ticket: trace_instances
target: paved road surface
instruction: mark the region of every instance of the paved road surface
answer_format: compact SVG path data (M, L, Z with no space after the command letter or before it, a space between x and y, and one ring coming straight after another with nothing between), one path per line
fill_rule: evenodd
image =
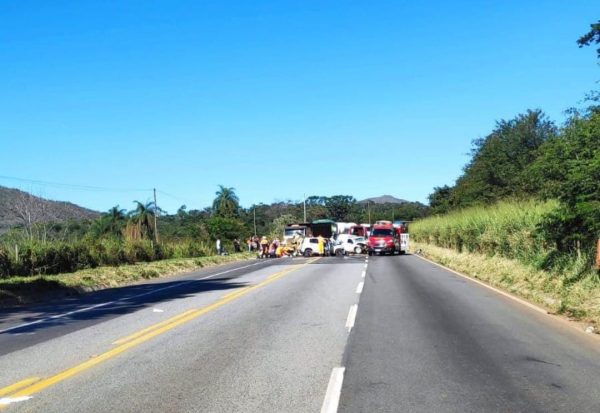
M339 411L351 412L600 412L600 342L589 338L496 293L413 256L399 258L375 257L369 264L366 287L361 298L355 330L350 339L345 365L347 369Z
M599 342L504 297L413 256L371 257L366 267L365 258L286 259L240 263L119 290L104 291L60 304L16 311L0 310L0 402L13 402L2 410L20 412L317 412L321 410L351 412L499 412L600 411L600 357ZM341 399L335 387L341 384Z

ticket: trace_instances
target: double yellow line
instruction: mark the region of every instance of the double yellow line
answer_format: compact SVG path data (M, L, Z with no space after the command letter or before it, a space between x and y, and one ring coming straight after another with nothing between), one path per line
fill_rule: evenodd
M151 339L203 315L221 307L228 303L253 291L267 285L288 274L314 262L317 258L311 260L304 264L295 265L274 274L256 285L240 288L224 296L217 301L203 308L189 310L171 318L155 324L115 341L113 344L117 346L99 355L50 377L43 379L32 377L0 389L0 397L10 394L10 398L16 398L30 396L95 366ZM0 405L0 409L4 406Z

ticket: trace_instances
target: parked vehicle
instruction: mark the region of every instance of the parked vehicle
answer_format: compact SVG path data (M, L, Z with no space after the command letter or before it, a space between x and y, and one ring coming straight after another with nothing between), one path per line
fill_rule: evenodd
M337 222L337 230L338 234L349 234L352 228L357 226L357 224L356 223L348 222Z
M366 238L368 235L370 228L371 227L367 224L362 224L358 225L355 225L350 228L348 233L351 235L361 236Z
M392 254L400 253L401 249L400 236L400 232L390 224L387 223L374 225L368 240L368 251L369 255L376 254Z
M407 228L406 225L394 225L386 221L384 224L375 224L368 239L368 251L369 255L376 254L405 254L409 248L409 234L405 232Z
M327 239L331 238L338 233L338 229L337 224L335 221L327 219L323 219L314 221L310 225L310 235L314 237L321 236Z
M310 257L315 255L319 255L318 241L318 237L305 237L302 242L299 250L300 254L306 257ZM331 243L329 239L324 238L324 255L326 256L330 255L331 247Z
M299 224L292 224L294 225L289 225L284 228L283 238L283 242L287 242L294 238L303 237L307 236L307 226Z
M410 237L408 233L401 233L400 236L400 254L403 255L407 252L409 251L409 245Z
M405 254L409 249L409 241L410 239L408 231L408 227L407 222L401 221L395 221L393 225L399 235L400 239L400 254Z
M349 253L354 254L359 254L363 253L367 251L367 242L366 238L346 234L342 234L338 237L338 241L334 248L334 255L345 255Z

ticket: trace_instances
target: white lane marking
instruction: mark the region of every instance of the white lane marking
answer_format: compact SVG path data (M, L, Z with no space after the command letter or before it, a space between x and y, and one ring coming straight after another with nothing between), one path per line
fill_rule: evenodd
M358 285L356 291L357 294L361 294L363 290L364 284L365 283L361 281Z
M548 311L535 305L492 286L488 284L451 269L443 265L418 255L415 255L419 258L428 262L444 269L461 277L471 281L495 292L505 297L509 298L526 306L534 310L543 314L548 314Z
M153 311L155 313L161 313L165 311L163 310L158 308L154 308Z
M11 397L1 398L0 399L0 405L8 405L14 403L25 401L26 401L32 398L31 396L20 396L22 397L9 398Z
M366 277L366 271L363 270L361 274L361 277L364 278Z
M338 409L339 401L341 395L341 391L345 372L345 367L335 367L332 371L328 385L324 401L321 409L321 413L336 413Z
M355 304L350 307L346 323L346 327L348 330L348 332L350 332L354 325L356 316L357 314L357 308L358 306L359 305Z
M96 309L120 302L153 294L162 291L177 287L198 281L208 279L231 272L261 264L264 262L260 262L240 267L231 269L210 275L202 278L194 279L183 282L154 290L136 295L122 298L118 300L110 301L102 303L56 315L51 316L38 320L18 325L1 330L0 329L0 334L33 325L45 323L57 319L63 318L71 315Z
M364 267L366 270L368 266L368 264L365 264Z

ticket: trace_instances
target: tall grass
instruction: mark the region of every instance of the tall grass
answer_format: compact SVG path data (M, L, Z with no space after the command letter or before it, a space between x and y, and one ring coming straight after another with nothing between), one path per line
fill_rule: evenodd
M545 237L547 227L551 222L547 218L561 206L557 201L531 201L505 201L490 206L469 208L417 221L411 224L410 231L416 248L422 249L422 254L438 262L543 305L555 312L590 321L600 323L600 276L589 266L590 260L586 253L560 252L554 242L549 242Z
M141 262L149 262L173 258L192 258L203 257L211 254L210 246L205 242L199 242L190 240L168 243L156 244L148 240L126 241L108 238L91 241L65 242L53 242L43 243L36 241L23 242L16 244L0 244L0 277L67 273L100 266L116 266Z
M573 254L558 253L555 245L544 237L542 229L549 215L557 211L560 206L558 200L543 201L530 200L526 201L503 201L493 205L473 207L452 212L445 215L434 216L412 223L410 228L411 236L415 241L452 249L461 252L469 252L514 259L538 269L550 270L574 280L590 272L587 258Z

